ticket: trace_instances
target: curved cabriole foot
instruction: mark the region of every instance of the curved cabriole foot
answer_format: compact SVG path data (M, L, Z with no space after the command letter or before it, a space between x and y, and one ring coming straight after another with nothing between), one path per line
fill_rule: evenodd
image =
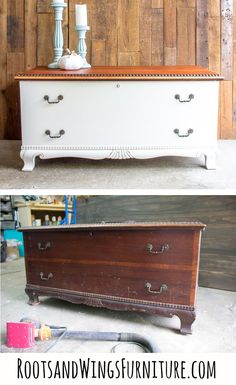
M210 152L205 154L205 165L206 169L212 169L212 170L216 169L216 152L214 151L215 152Z
M196 318L196 315L195 311L178 310L174 312L174 315L178 316L180 320L181 324L180 329L181 334L192 334L192 332L191 327Z
M31 290L27 289L25 289L25 291L29 298L28 304L31 305L38 305L40 302L38 296L39 295L35 292Z
M20 156L24 163L24 168L23 166L22 171L32 171L34 169L35 165L35 159L38 154L33 151L29 151L23 150L25 151L21 151Z

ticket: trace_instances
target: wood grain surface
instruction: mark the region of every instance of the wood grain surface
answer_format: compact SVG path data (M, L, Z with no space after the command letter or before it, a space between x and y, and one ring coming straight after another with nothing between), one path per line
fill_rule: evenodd
M52 70L45 67L41 67L23 72L17 73L14 79L21 80L40 80L44 79L55 80L59 79L63 80L74 79L86 80L101 79L116 79L120 80L124 79L136 79L151 80L155 79L160 80L190 80L194 79L199 80L220 80L223 78L217 73L200 66L190 66L184 65L182 66L95 66L91 68L71 71L58 69Z
M197 36L197 64L208 67L207 66L209 65L208 48L208 1L204 0L196 0L197 8L197 18L196 22Z
M29 230L25 236L25 249L30 260L51 261L59 261L62 263L68 262L73 262L75 258L79 258L79 263L81 264L118 266L120 265L146 268L145 263L154 268L167 270L170 268L174 270L182 270L191 271L193 262L193 247L195 235L199 233L201 227L192 228L191 224L186 227L180 224L174 228L169 227L163 228L154 226L150 229L144 227L135 229L136 224L134 224L127 229L120 226L115 226L110 229L108 225L102 228L88 229L84 230L79 227L69 229L69 231L65 231L62 226L61 231L57 232L50 228L43 231L37 231ZM154 251L158 251L158 254L152 253L147 247L148 243L152 245ZM162 251L163 246L168 244L168 247ZM66 244L67 255L65 255L65 240ZM194 254L197 255L197 248Z
M88 60L94 65L163 65L199 64L219 73L221 70L225 78L225 83L221 88L221 103L219 121L219 138L236 138L236 37L235 18L236 0L103 0L87 0L88 10L88 19L92 30L87 34ZM51 0L2 0L0 6L0 36L1 40L0 75L0 138L9 138L16 139L20 138L20 123L18 89L13 80L15 72L27 70L39 65L45 66L52 60L53 14L50 5ZM75 30L75 5L78 0L70 0L64 14L63 26L65 47L76 49L77 41L77 34Z
M191 299L191 272L171 270L157 270L153 268L145 268L137 266L114 266L94 264L95 265L87 264L85 265L74 262L69 263L32 261L28 260L28 267L27 282L31 284L77 291L122 297L126 298L177 304L184 305L195 306ZM158 290L161 284L167 284L169 290L158 295L149 293L145 286L146 281L151 281L154 289ZM48 281L42 281L39 274L41 272L45 273L46 278L51 271L54 277Z
M28 284L82 292L113 296L147 301L181 305L194 306L195 301L201 231L204 225L199 223L167 223L161 223L105 224L88 226L84 225L37 228L32 227L22 229L24 236L26 273ZM166 291L159 290L162 285L166 285ZM151 244L151 249L146 246Z
M236 291L236 196L97 196L79 199L77 217L79 223L87 223L105 221L144 221L172 220L183 221L200 221L207 225L202 237L199 284L203 286Z
M236 24L236 0L234 0L233 7L234 12L233 13L233 26L234 24L233 33L233 127L232 127L234 135L236 135L236 26L235 28Z

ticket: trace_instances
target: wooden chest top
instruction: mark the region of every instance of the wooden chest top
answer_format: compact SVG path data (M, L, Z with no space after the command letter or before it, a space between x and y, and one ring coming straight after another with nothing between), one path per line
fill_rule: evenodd
M15 80L92 80L221 80L224 78L219 74L200 66L117 66L98 66L87 69L69 71L58 69L52 70L45 67L41 67L20 73L15 76Z
M88 230L94 229L101 230L118 229L116 230L128 229L132 230L153 229L168 229L182 228L192 230L203 229L207 226L200 222L166 222L134 222L130 221L130 222L119 223L103 222L99 223L68 225L59 226L55 227L50 226L30 227L23 227L18 230L24 232L51 231L57 231L61 232L65 231Z

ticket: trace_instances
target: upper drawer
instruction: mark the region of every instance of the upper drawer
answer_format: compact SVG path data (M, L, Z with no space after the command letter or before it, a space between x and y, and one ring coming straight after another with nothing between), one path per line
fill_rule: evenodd
M189 128L194 129L194 137L197 130L202 129L201 142L208 133L215 134L217 125L218 91L218 82L211 81L207 82L199 81L169 81L165 82L149 81L116 81L106 81L22 81L21 87L22 134L24 145L35 145L58 146L77 145L82 147L101 146L151 146L188 144L187 139L182 139L180 144L179 139L173 132L176 128L180 130L180 134L184 135ZM53 139L44 133L49 130ZM59 135L62 129L66 134Z
M187 265L191 267L193 263L194 257L197 258L198 250L199 232L185 229L160 229L156 230L112 230L106 231L102 230L66 232L62 234L54 232L39 232L32 234L26 234L24 238L25 242L26 257L31 260L57 260L61 262L72 261L90 261L90 263L95 265L102 261L111 261L118 266L127 263L139 264L141 268L147 264L166 265L166 269L170 265Z

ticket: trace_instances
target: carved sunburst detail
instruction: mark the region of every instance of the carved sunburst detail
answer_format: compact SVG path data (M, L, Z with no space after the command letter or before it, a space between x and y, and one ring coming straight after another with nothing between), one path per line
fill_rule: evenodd
M92 298L87 298L82 302L85 304L89 306L96 307L102 307L103 305L101 299L97 298L90 297Z
M109 159L134 159L134 157L130 151L128 150L114 150L106 157Z

